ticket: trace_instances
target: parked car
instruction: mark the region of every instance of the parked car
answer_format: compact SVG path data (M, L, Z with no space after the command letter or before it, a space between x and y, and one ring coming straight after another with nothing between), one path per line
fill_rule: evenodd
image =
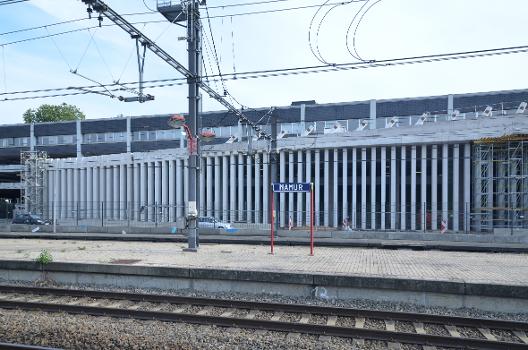
M44 220L41 216L34 214L29 214L25 213L23 214L16 214L12 221L12 224L16 224L37 225L49 225L51 224L49 220Z
M220 221L212 217L201 217L199 218L198 219L198 227L201 228L211 228L226 229L230 229L231 225L228 223Z

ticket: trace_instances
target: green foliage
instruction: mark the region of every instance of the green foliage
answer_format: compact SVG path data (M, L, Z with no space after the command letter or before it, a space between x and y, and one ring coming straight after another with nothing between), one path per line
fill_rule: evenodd
M37 257L36 262L37 262L43 265L46 265L52 262L53 261L53 257L51 253L50 252L46 250L42 250L39 256Z
M52 105L44 104L36 109L28 109L23 115L24 122L28 124L32 123L47 122L69 121L82 120L86 119L84 113L80 111L78 107L64 103L60 105Z

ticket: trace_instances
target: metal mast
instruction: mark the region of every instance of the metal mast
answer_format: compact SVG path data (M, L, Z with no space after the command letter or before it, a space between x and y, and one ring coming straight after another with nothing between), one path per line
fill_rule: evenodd
M201 47L199 12L198 2L195 0L188 1L187 14L188 48L188 64L190 75L187 79L188 83L188 103L189 119L188 124L190 131L193 136L197 135L200 126L198 116L200 112L201 98L199 87L201 74L200 70L201 66ZM196 146L189 158L189 200L187 216L189 220L188 225L189 230L188 237L188 250L195 250L199 247L198 227L198 211L201 200L198 196L199 191L198 187L199 167L200 140L196 137Z

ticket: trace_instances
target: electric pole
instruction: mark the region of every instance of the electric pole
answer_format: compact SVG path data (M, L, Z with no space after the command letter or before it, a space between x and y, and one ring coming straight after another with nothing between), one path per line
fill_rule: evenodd
M199 5L197 0L192 0L188 2L187 14L188 48L188 68L191 74L187 79L188 83L188 101L189 105L188 109L189 113L188 124L192 136L196 143L195 147L189 146L192 150L190 154L188 166L189 190L189 200L187 218L188 216L188 251L196 251L199 246L198 225L198 217L201 203L201 198L198 197L199 189L198 190L199 183L198 179L200 170L199 168L200 162L199 158L200 152L200 140L197 136L199 128L199 117L201 102L200 88L201 46L199 12Z

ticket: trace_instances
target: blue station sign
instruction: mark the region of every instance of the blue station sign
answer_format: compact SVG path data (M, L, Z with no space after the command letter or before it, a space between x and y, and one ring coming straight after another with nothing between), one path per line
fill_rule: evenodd
M273 183L273 192L276 193L282 193L303 192L310 192L311 187L311 183Z

